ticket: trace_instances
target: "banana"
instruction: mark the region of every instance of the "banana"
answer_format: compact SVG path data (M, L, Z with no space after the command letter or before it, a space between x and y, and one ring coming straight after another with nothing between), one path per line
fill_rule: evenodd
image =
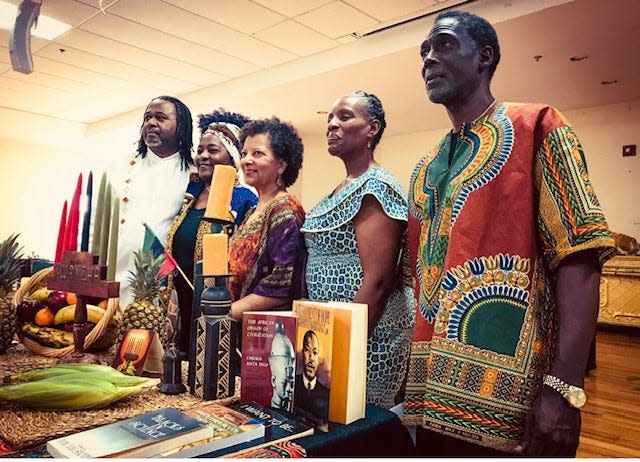
M26 323L21 326L21 331L23 335L35 341L44 346L47 346L55 348L62 348L74 344L73 333L59 329L48 327L39 327L32 323Z
M70 322L74 321L75 311L76 305L74 304L62 308L57 312L54 318L54 325L61 325ZM92 323L97 324L104 314L105 310L97 306L88 304L86 305L87 311L87 321Z
M45 286L34 291L29 297L31 299L43 302L45 302L51 292L52 291L46 288Z

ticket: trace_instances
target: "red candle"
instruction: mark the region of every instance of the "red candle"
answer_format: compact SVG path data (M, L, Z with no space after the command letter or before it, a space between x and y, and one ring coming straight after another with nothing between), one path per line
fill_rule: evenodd
M61 260L62 254L64 250L65 236L66 225L67 217L67 202L65 199L63 207L59 225L59 229L55 254L54 262L59 263Z
M65 234L65 250L72 251L77 251L77 243L79 228L79 214L80 198L82 190L82 173L79 173L78 179L76 188L69 211L69 217L67 225L67 231Z

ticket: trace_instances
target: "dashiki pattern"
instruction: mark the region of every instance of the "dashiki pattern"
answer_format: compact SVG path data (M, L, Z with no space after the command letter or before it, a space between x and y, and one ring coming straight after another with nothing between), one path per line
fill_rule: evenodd
M450 132L437 147L418 163L411 177L409 193L409 253L416 279L417 308L404 409L404 422L510 453L521 437L526 415L541 388L542 375L548 370L553 345L556 308L552 290L552 275L564 257L584 249L597 249L602 263L614 250L611 236L589 178L582 147L563 115L547 105L497 104L493 112L462 126L449 168Z
M300 229L305 217L304 209L296 197L288 193L274 199L254 218L255 208L247 212L244 221L229 240L229 269L232 274L228 286L234 301L252 293L269 297L282 298L290 300L307 297L304 281L304 270L306 262L306 251Z
M398 181L385 169L376 167L367 171L336 194L325 197L309 211L302 229L309 253L306 276L309 299L351 302L361 285L364 276L358 252L353 220L360 209L364 196L370 194L375 197L389 217L396 220L406 221L408 213L403 191ZM414 323L414 301L405 245L403 258L399 265L397 286L390 296L383 313L368 341L367 356L367 402L387 408L394 406L396 395L401 388L406 375L411 335Z

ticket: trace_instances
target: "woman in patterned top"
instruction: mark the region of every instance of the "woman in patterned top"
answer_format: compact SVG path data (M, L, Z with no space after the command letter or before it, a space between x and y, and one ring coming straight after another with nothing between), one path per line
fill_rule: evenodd
M306 297L304 271L306 259L306 251L300 229L304 220L305 214L300 201L286 190L297 179L303 158L303 144L295 128L289 124L274 117L248 123L241 129L240 138L242 149L240 164L246 183L258 191L258 205L247 213L244 220L230 240L229 257L230 272L235 276L230 278L229 287L233 300L230 315L239 322L242 318L242 313L249 310L290 309L293 299Z
M386 125L384 113L380 100L374 95L359 90L338 100L328 116L327 139L329 153L341 159L345 165L346 177L332 192L311 209L302 228L309 253L306 274L309 299L367 303L369 329L367 371L367 402L389 408L402 401L412 329L414 324L414 303L410 272L406 264L406 238L407 204L400 183L374 160L373 152L381 137Z
M240 160L240 145L238 139L240 128L250 119L243 115L220 109L208 114L200 115L198 124L201 131L201 135L194 161L198 172L193 174L188 185L183 203L168 232L167 247L178 264L183 270L190 281L193 281L195 265L202 257L202 238L204 234L221 231L221 224L202 221L207 204L215 165L231 165L238 169ZM180 338L175 342L181 351L188 353L192 316L193 291L182 276L169 275L167 294L174 286L178 297L180 317ZM243 184L242 173L238 171L236 182L232 195L231 209L236 219L236 224L240 223L248 210L257 204L257 195Z

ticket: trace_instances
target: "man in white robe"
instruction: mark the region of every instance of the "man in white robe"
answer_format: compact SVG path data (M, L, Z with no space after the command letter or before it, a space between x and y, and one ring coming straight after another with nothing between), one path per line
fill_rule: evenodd
M144 223L148 224L158 237L164 247L169 228L184 198L190 174L193 170L192 149L192 118L189 109L178 99L167 96L160 96L151 101L145 111L141 128L137 151L130 155L125 165L118 165L114 172L109 172L112 179L113 192L120 198L120 220L116 272L116 280L120 282L120 305L124 310L133 300L133 296L130 271L134 270L134 251L142 249L144 238Z

